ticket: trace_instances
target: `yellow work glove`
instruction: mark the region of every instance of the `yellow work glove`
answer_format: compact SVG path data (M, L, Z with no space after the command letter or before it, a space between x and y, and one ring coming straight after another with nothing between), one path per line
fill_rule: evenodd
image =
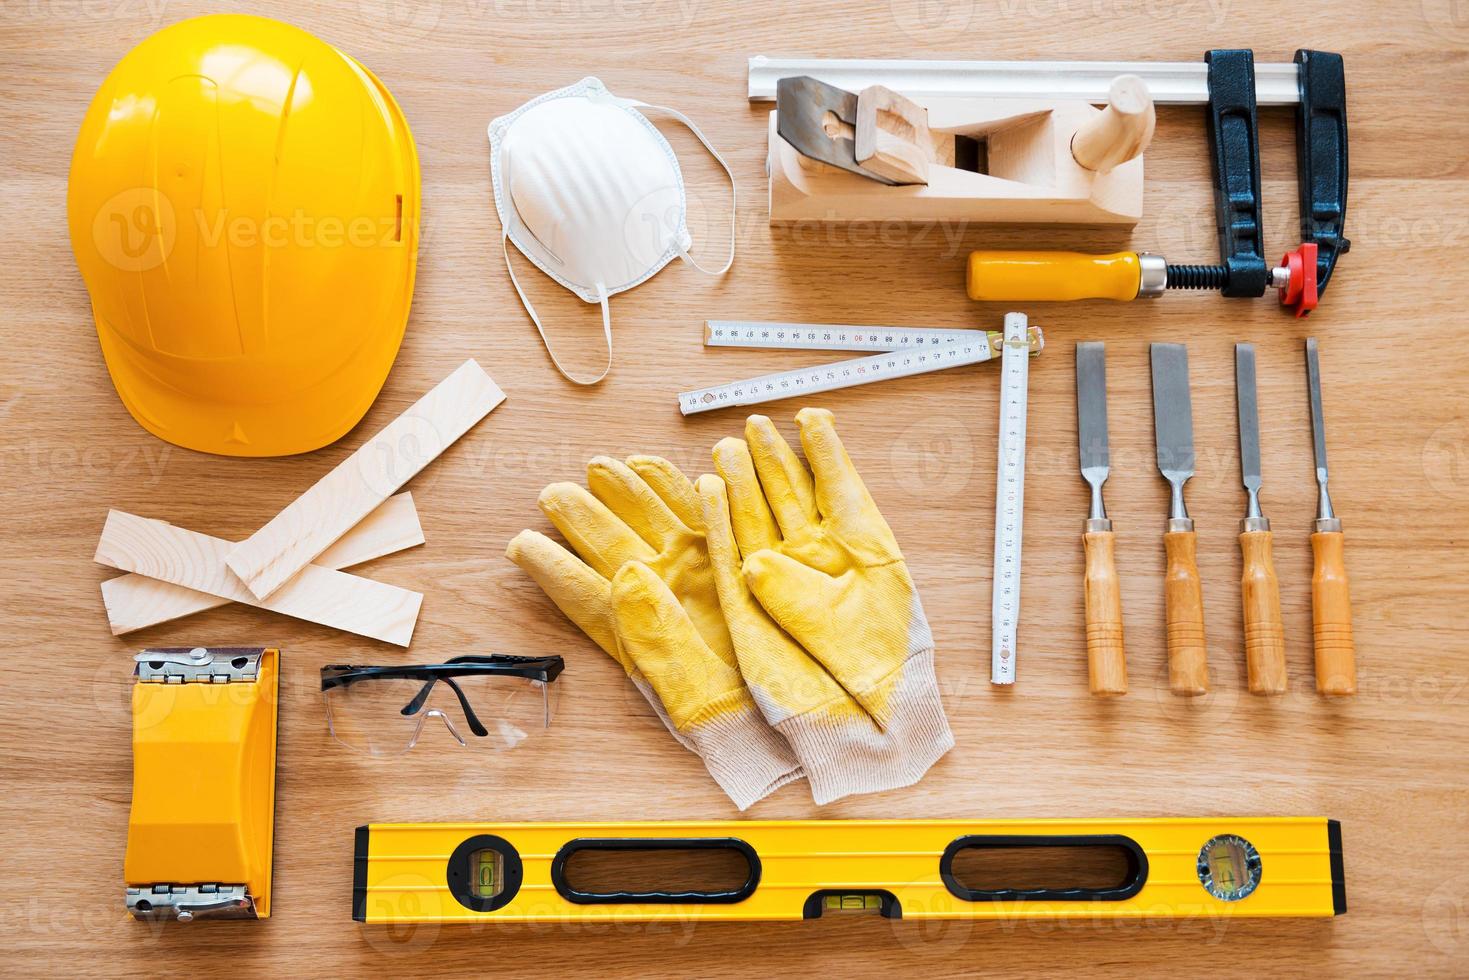
M541 493L538 505L576 551L575 555L538 532L524 530L509 543L506 552L578 627L617 661L677 739L702 759L710 773L741 810L802 774L790 748L765 722L741 679L709 564L698 499L688 478L663 458L635 455L624 463L607 457L594 457L587 468L589 490L568 482L551 484Z
M727 438L714 447L717 476L705 475L697 482L710 559L742 676L767 720L786 738L801 762L818 805L849 795L911 785L954 744L940 700L934 672L932 635L898 545L839 440L829 411L807 408L796 415L810 473L766 416L749 417L745 440Z

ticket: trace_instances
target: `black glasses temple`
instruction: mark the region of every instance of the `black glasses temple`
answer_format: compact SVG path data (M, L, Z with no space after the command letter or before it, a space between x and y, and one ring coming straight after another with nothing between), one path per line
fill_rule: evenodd
M401 710L401 714L408 716L416 714L423 706L436 681L441 680L454 691L472 733L479 737L486 737L489 733L474 711L460 685L450 677L428 679L415 697Z

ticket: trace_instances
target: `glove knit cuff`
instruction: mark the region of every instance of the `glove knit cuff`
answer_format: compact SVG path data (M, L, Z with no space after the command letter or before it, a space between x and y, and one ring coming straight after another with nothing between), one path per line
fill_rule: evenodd
M815 802L820 805L854 794L878 792L913 785L955 744L940 698L933 665L933 648L916 652L904 662L892 694L892 710L889 722L881 731L869 722L859 726L828 710L819 709L789 718L775 726L803 762Z
M711 776L741 812L782 786L804 777L801 765L788 743L764 720L745 689L726 694L704 708L699 723L687 727L681 734L691 743L691 747L703 760Z

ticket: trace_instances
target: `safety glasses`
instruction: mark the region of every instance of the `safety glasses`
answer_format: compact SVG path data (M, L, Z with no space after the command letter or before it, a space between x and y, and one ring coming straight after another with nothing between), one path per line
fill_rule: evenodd
M430 719L439 719L460 745L502 750L514 748L534 732L550 726L559 690L555 682L565 667L561 656L530 657L499 654L456 657L442 664L390 666L327 665L321 669L321 686L332 736L349 747L377 757L399 755L416 745Z

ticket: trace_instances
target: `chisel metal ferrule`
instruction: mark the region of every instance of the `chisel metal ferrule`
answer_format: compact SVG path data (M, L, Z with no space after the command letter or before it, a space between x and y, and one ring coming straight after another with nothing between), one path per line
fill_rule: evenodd
M1170 480L1170 519L1187 519L1187 513L1184 495L1184 484L1187 477L1182 479Z
M1263 518L1263 513L1259 500L1258 452L1256 448L1255 465L1256 476L1252 479L1247 477L1245 484L1247 495L1247 519L1255 518L1256 519Z
M1340 533L1342 530L1342 523L1340 519L1335 517L1317 518L1314 522L1314 530L1319 533Z
M1256 516L1252 517L1247 517L1240 522L1240 529L1241 533L1257 532L1268 532L1271 530L1269 518L1261 516Z
M1168 519L1166 531L1170 533L1181 532L1187 532L1192 533L1195 529L1193 519L1186 517L1172 517Z
M1103 466L1098 468L1100 472L1100 477L1092 476L1087 476L1091 494L1089 516L1089 520L1094 521L1107 521L1104 501L1102 493L1102 485L1106 477L1107 468Z
M1085 521L1085 533L1106 532L1112 531L1112 523L1110 519L1104 517L1102 518L1090 518Z
M1324 521L1330 521L1335 519L1334 510L1330 498L1324 475L1318 483L1318 507L1317 520L1318 530L1322 529L1319 525Z

